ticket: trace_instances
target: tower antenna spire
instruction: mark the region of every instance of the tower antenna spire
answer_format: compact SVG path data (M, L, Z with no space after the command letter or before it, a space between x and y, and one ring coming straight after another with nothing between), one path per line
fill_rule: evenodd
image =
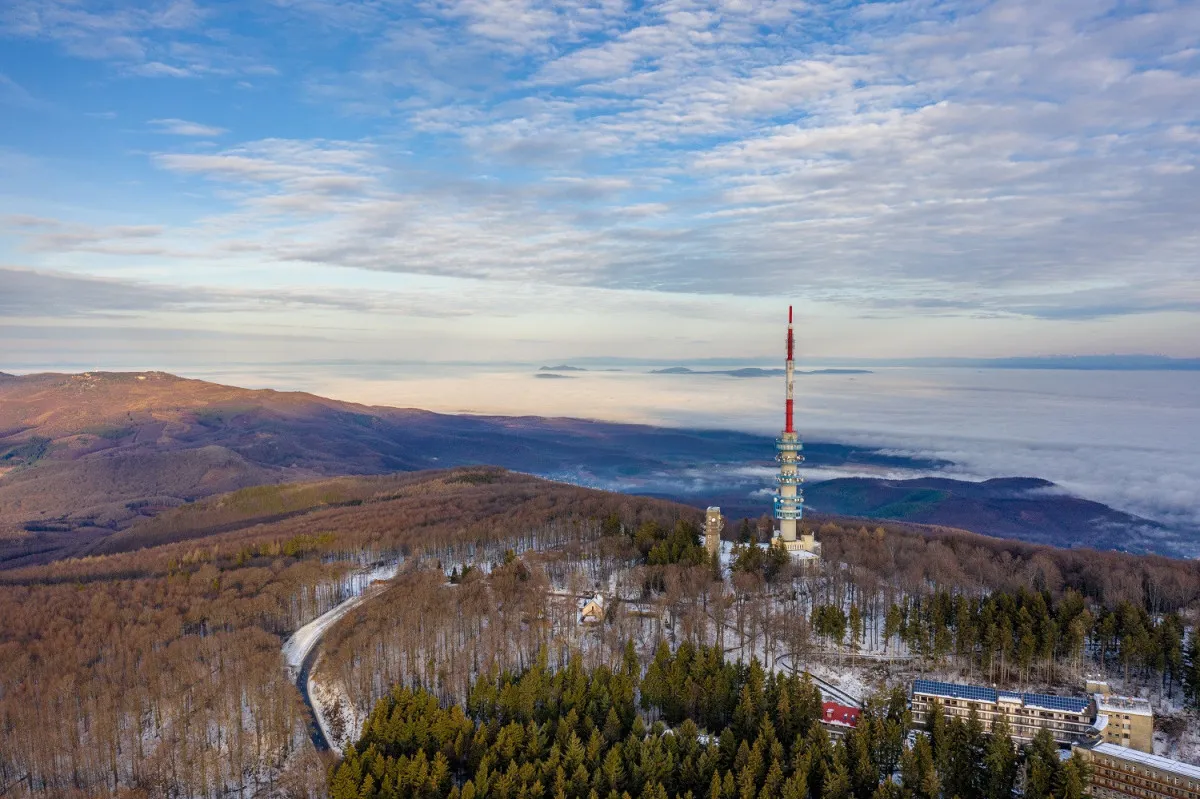
M794 418L793 414L794 404L794 345L793 322L793 308L789 305L787 336L786 365L785 433L794 433Z

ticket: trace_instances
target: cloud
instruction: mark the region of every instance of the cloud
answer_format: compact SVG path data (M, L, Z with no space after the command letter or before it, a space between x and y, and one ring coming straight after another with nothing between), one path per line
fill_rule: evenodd
M151 119L148 124L156 126L158 132L181 136L198 137L216 137L228 132L226 129L173 118L165 119Z
M120 281L0 266L0 282L5 288L0 294L0 316L7 318L51 317L68 317L120 312L143 312L181 307L195 300L188 290L178 287L141 285Z
M221 210L163 231L159 238L189 257L252 252L265 263L298 263L382 272L641 291L769 297L784 291L873 318L921 315L1058 321L1195 312L1200 301L1194 270L1200 250L1191 214L1200 186L1200 15L1191 4L1172 2L1114 13L1092 3L1001 0L964 6L942 1L880 5L654 0L636 5L598 0L564 6L540 0L349 4L329 0L279 0L250 12L254 23L285 27L298 48L318 37L350 55L343 61L303 61L298 80L310 103L354 112L355 123L328 125L345 137L279 136L200 153L167 148L150 156L177 188L205 198ZM17 5L1 19L10 35L95 44L127 70L213 74L254 65L214 59L219 11L185 4L149 6L53 2ZM98 225L83 231L64 221L64 232L30 232L27 247L135 254L155 248ZM214 135L219 129L182 120L157 121L180 135ZM375 115L373 136L363 137L362 117Z
M203 75L262 74L263 65L253 56L228 49L228 31L213 24L213 12L191 0L152 0L143 4L118 0L11 0L0 7L0 36L52 43L71 57L112 63L127 75L150 77L194 77Z
M230 313L249 311L304 311L325 310L352 313L402 314L413 317L450 318L464 314L465 310L441 303L430 303L422 292L375 292L371 294L333 288L322 292L293 288L269 290L179 285L94 277L0 265L0 282L5 290L0 296L0 316L8 318L64 318L120 315L132 318L150 317L159 312Z
M44 110L53 108L52 104L35 96L16 81L7 75L0 73L0 104L28 110Z
M26 249L35 252L60 253L76 251L108 255L135 255L187 257L188 253L168 247L161 239L166 228L160 225L119 225L104 227L65 223L58 220L17 214L0 220L4 227L23 236Z

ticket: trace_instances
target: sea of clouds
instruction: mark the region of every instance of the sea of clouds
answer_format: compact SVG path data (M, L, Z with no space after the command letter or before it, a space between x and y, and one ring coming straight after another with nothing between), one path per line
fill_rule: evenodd
M797 425L803 438L885 448L898 454L951 461L941 475L972 480L1006 476L1033 476L1053 481L1068 492L1175 526L1200 529L1200 372L1131 372L891 367L866 374L815 374L796 377ZM252 374L208 373L200 376L239 384L297 388L347 400L452 412L568 416L672 426L718 428L774 435L782 425L782 380L775 378L740 379L721 375L654 375L648 366L609 366L622 371L599 371L600 366L561 380L534 380L535 365L339 364L257 370ZM858 474L899 477L921 473L834 468L810 460L808 479ZM714 475L699 467L693 479L706 484ZM744 474L725 475L753 481L755 466Z

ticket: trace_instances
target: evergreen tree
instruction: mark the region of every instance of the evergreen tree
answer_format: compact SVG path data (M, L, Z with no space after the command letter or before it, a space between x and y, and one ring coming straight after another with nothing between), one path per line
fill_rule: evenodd
M844 746L837 747L820 795L823 799L852 799L855 795L852 789L852 783L847 760L847 754Z
M930 705L926 721L925 728L929 738L929 742L935 764L939 766L944 762L947 732L946 717L939 701L934 700Z
M1200 716L1200 629L1193 628L1183 659L1182 676L1185 705Z
M1051 799L1059 779L1060 762L1057 746L1049 730L1043 728L1037 734L1028 749L1026 759L1027 774L1024 795L1026 799Z
M1061 764L1056 781L1056 799L1082 799L1086 796L1090 778L1090 771L1088 765L1079 752L1075 750L1070 758Z
M941 794L941 786L935 765L934 756L929 737L918 734L913 746L905 751L901 757L901 784L902 794L905 799L938 799Z
M994 722L983 763L985 772L984 795L985 799L1010 799L1016 782L1018 767L1017 753L1012 740L1008 720L1001 714Z

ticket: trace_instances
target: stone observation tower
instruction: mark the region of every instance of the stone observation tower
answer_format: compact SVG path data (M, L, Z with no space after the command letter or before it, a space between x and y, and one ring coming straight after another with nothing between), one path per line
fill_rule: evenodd
M790 305L786 345L786 373L785 428L776 442L777 460L781 464L777 478L778 486L774 501L774 513L778 526L774 543L799 558L807 558L819 555L820 547L812 533L807 531L798 537L797 533L803 514L803 495L800 487L803 481L798 471L799 463L803 461L802 446L794 426L794 342L792 309Z
M717 555L720 550L721 542L721 535L724 525L724 520L719 507L711 506L706 510L705 529L705 546L711 557Z

